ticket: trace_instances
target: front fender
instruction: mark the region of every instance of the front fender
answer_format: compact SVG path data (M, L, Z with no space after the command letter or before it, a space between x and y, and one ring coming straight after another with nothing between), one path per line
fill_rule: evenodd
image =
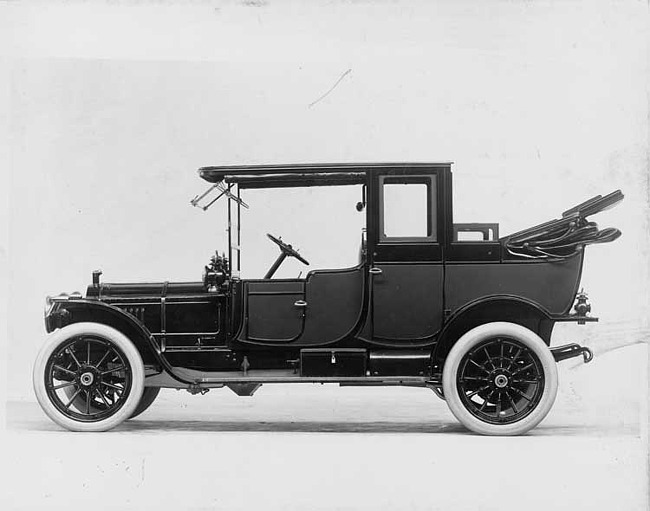
M165 366L162 357L160 347L146 327L132 315L114 306L99 301L82 299L76 299L56 302L54 306L45 319L46 329L49 333L56 329L73 323L86 322L100 323L113 327L128 337L134 344L138 350L145 364L153 364L157 366Z

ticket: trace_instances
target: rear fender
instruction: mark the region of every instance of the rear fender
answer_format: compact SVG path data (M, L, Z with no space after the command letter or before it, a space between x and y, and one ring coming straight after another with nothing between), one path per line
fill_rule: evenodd
M545 344L550 345L550 341L554 322L549 312L537 303L520 297L505 295L501 295L477 300L466 305L454 313L446 323L440 334L432 355L432 373L437 374L441 373L446 358L453 345L459 340L461 336L473 328L482 324L498 321L503 321L518 324L527 328L541 337Z

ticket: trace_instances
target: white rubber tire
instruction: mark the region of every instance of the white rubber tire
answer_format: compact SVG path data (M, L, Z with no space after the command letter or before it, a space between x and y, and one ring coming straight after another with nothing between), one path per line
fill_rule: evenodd
M556 363L548 347L540 337L530 330L520 325L506 322L495 322L481 325L469 331L460 338L452 348L448 355L443 368L443 387L445 398L452 413L463 425L472 431L483 435L502 436L510 436L521 435L535 427L546 417L553 405L557 394L558 380ZM468 411L460 398L457 383L457 374L461 361L466 354L477 345L489 338L502 336L514 339L522 343L538 357L544 372L544 386L541 398L536 407L527 415L517 422L509 424L492 424L481 420Z
M109 326L97 323L84 322L72 324L57 330L48 336L35 361L33 372L33 385L37 400L43 410L49 418L62 427L72 431L90 432L107 431L117 426L133 414L140 401L144 387L144 367L140 354L134 345L124 334ZM84 422L75 420L62 414L53 404L47 394L45 383L45 373L47 364L50 357L59 346L73 337L85 334L103 338L118 347L126 357L131 368L131 388L122 407L112 415L102 420L94 422Z

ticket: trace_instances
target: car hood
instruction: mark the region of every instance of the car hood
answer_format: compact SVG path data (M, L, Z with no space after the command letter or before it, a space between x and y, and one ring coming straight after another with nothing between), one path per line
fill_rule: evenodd
M104 283L89 286L87 290L87 296L95 298L104 298L122 296L150 296L163 297L168 295L201 294L206 292L203 282L167 282L145 283Z

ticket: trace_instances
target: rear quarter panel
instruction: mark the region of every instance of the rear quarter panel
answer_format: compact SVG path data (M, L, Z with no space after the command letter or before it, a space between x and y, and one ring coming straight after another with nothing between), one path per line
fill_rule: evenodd
M563 314L569 311L573 303L580 281L584 251L566 260L552 261L526 260L516 261L475 263L471 262L448 263L446 267L445 286L445 306L452 314L469 302L495 295L509 295L525 298L538 304L552 314Z

